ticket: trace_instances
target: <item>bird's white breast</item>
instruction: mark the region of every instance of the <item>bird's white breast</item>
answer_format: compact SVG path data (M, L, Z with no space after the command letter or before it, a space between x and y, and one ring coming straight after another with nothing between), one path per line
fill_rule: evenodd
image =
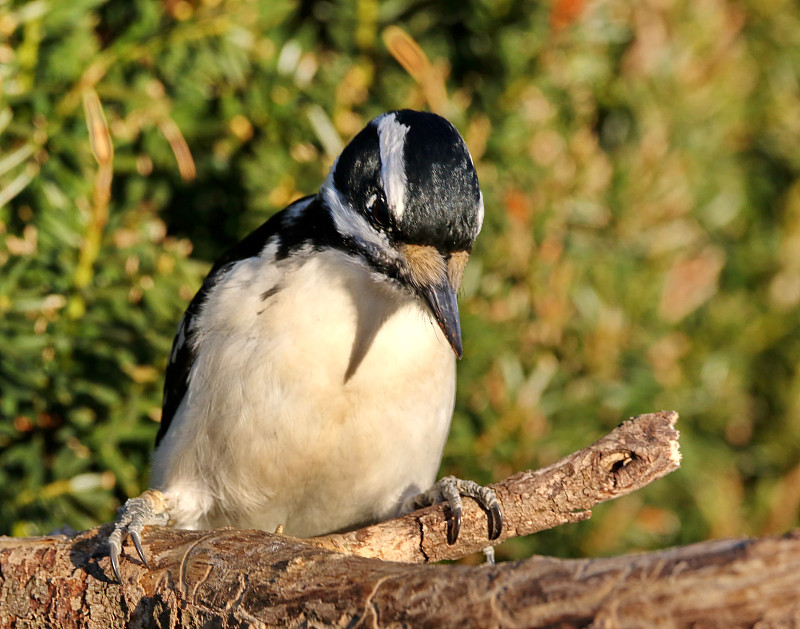
M435 479L452 412L455 387L455 356L432 317L418 300L383 281L377 281L366 267L341 252L326 250L274 263L274 243L259 257L241 261L213 288L197 321L197 357L190 376L190 387L155 457L152 485L166 492L175 525L197 529L225 524L269 529L283 523L286 533L305 537L394 515L403 499L429 487Z

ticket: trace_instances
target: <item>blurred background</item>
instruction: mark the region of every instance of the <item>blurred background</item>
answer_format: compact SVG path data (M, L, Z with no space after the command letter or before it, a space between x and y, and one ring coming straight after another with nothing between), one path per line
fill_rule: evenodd
M0 535L40 535L66 524L81 530L113 519L121 501L147 488L149 457L160 416L162 377L178 320L216 255L294 199L317 190L338 151L373 115L400 107L434 110L450 119L464 135L477 165L486 203L486 221L465 276L461 299L465 357L460 363L457 408L442 471L484 482L545 465L595 440L628 416L663 409L681 412L683 468L635 495L598 507L592 520L501 545L498 559L521 558L537 552L566 556L599 556L719 537L779 533L799 525L800 499L800 6L788 0L611 0L305 1L259 0L0 0Z

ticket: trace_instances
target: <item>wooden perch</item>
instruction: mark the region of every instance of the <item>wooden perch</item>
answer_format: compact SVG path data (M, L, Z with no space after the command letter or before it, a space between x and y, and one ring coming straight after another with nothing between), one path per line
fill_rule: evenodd
M500 538L490 543L497 544L511 537L524 536L567 523L588 519L594 505L632 492L677 469L680 463L678 432L674 427L679 415L674 412L661 412L637 417L623 423L609 434L592 445L540 470L521 472L493 485L504 514L504 527ZM387 560L418 563L460 558L480 550L490 544L487 538L487 516L474 501L465 500L462 518L462 529L457 543L451 546L446 541L446 511L443 505L435 505L402 517L372 525L349 533L320 537L305 541L323 548Z
M487 515L466 499L460 539L453 547L446 544L444 508L437 506L346 534L301 540L255 530L181 531L168 528L148 528L143 541L152 569L144 568L128 545L122 567L125 582L121 587L111 576L106 543L109 524L70 538L63 536L24 539L0 538L0 626L120 627L177 626L196 627L289 626L588 626L677 626L740 627L762 620L767 627L796 625L800 620L800 534L764 540L718 541L654 553L597 560L563 560L541 557L494 566L416 565L379 560L375 557L421 562L461 556L487 546ZM518 474L494 486L505 514L504 539L587 518L591 505L628 493L678 467L676 413L655 413L630 420L593 445L542 470Z

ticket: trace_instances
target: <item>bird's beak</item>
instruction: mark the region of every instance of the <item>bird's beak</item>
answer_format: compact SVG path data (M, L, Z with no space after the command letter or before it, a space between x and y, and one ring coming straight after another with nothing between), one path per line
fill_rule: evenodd
M460 323L456 293L447 280L438 284L426 286L420 291L426 303L430 309L457 357L461 358L463 353Z
M457 357L462 358L462 344L460 322L456 295L469 254L467 251L457 252L445 256L433 247L416 245L406 245L403 250L407 267L414 285L432 313Z

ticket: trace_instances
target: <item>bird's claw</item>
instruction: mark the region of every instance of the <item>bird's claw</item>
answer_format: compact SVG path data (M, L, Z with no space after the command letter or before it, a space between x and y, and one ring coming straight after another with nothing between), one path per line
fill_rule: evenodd
M147 490L137 497L129 499L119 510L118 519L113 530L108 539L110 557L113 571L118 582L122 583L119 559L125 537L130 535L138 555L145 566L149 569L150 567L141 544L141 532L145 526L156 525L166 525L169 520L164 496L159 490Z
M491 488L482 486L473 481L459 479L452 476L448 476L441 479L428 491L415 497L411 500L411 508L418 508L441 502L446 503L449 514L446 531L448 544L453 545L457 540L460 532L462 517L462 495L476 500L487 513L488 521L488 536L490 540L495 540L501 535L503 523L502 512L495 493Z

